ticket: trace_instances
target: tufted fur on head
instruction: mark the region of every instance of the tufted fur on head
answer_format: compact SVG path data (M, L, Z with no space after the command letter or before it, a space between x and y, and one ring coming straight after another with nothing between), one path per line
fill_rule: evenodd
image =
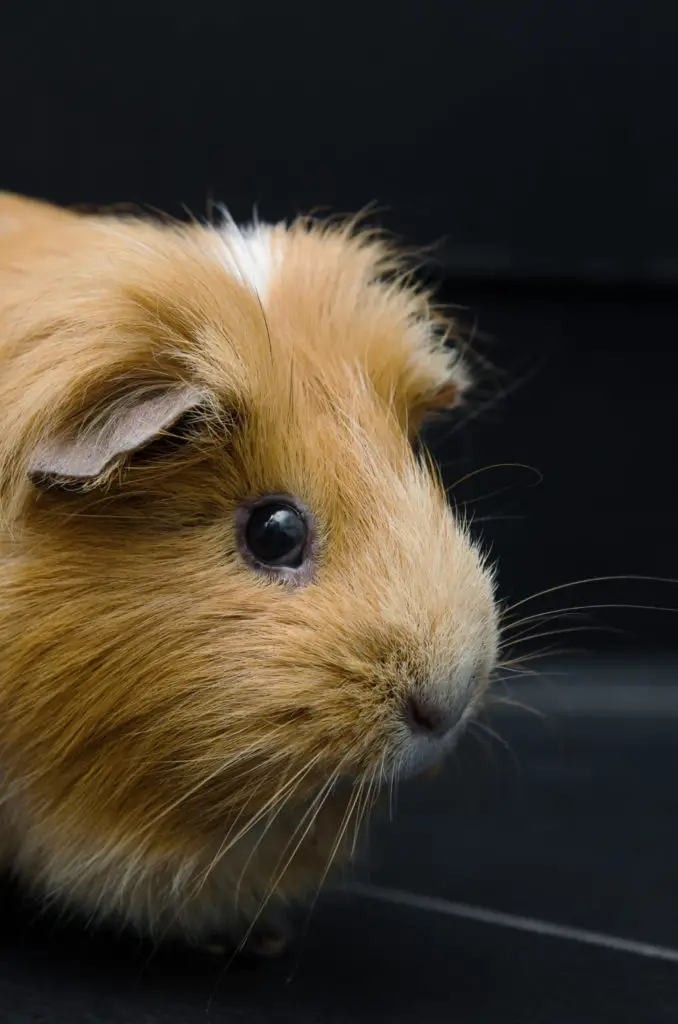
M491 572L450 511L436 474L411 444L428 414L457 404L467 384L457 351L447 345L427 294L411 285L386 243L355 226L306 222L239 229L226 218L218 225L166 223L119 215L81 215L8 194L0 196L0 814L5 857L28 883L90 913L112 915L150 931L172 930L198 938L255 918L262 904L304 896L351 847L358 822L384 779L447 750L429 737L414 737L402 713L411 695L469 714L481 699L495 655L496 629ZM312 523L313 551L307 575L293 581L255 571L243 555L237 516L261 495L293 495Z

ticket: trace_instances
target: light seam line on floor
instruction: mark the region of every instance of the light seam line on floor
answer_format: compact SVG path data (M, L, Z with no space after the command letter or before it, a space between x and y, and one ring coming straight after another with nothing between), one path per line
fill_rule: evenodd
M465 919L559 939L582 943L634 955L678 963L678 949L625 939L597 932L492 910L465 904L389 888L353 883L343 887L345 891L359 897Z

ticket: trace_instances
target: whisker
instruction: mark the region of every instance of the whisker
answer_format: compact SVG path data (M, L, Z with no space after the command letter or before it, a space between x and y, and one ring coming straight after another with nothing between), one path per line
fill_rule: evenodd
M389 780L388 804L389 812L389 820L393 822L394 814L395 792L397 776L398 776L398 764L402 759L402 753L401 753L398 760L392 769Z
M330 868L338 847L337 843L335 842L320 882L316 889L305 916L304 926L301 930L304 935L306 935L310 926L310 922L315 909L325 880ZM354 784L353 793L345 812L339 827L339 844L349 822L355 801L356 793L359 800L365 784L366 776L363 776L357 785ZM296 971L300 961L301 953L293 970L287 980L289 984Z
M497 514L478 517L474 516L471 522L472 525L500 521L523 521L529 518L525 515L505 515ZM485 498L475 499L476 500L485 500Z
M653 583L671 585L678 585L678 578L659 577L631 574L624 575L607 575L595 577L585 578L556 585L537 592L510 605L505 609L505 613L510 613L519 607L540 597L578 586L606 582L621 582L625 581Z
M364 798L359 804L355 824L353 841L351 849L352 858L355 854L362 826L373 807L379 792L382 777L384 761L383 753L379 767L367 776L369 780Z
M511 756L516 766L519 767L519 763L515 752L507 741L494 729L488 725L476 719L472 724L476 728L480 730L491 739L499 743Z
M448 495L453 504L454 510L457 515L465 515L468 508L478 504L482 501L487 501L516 491L516 484L510 484L474 497L458 502L456 496L452 494Z
M269 798L256 813L235 835L231 837L227 844L221 851L219 859L221 859L257 825L276 805L284 793L292 787L291 793L295 791L316 765L323 755L321 752L294 775Z
M502 624L500 630L502 647L513 638L515 639L531 635L532 631L546 625L551 622L556 622L563 619L575 621L579 619L583 620L581 629L598 628L588 625L591 618L583 613L574 613L560 612L556 610L545 610L541 615L538 621L526 628L522 628L525 619L520 619L515 622ZM600 628L617 628L600 625Z
M597 604L572 606L555 611L550 610L524 617L515 625L523 625L541 619L545 616L560 616L576 612L583 612L603 610L623 610L650 611L662 613L678 613L678 607L672 606L664 606L627 603L601 603Z
M613 627L602 626L583 626L561 628L534 633L530 632L523 634L516 639L509 639L507 642L511 649L519 645L539 639L568 634L586 632L607 632L620 634L624 635L627 631ZM502 650L505 648L503 641L499 649Z
M514 680L521 678L532 678L544 674L535 669L526 669L519 663L504 663L497 668L506 673ZM549 670L549 675L555 674Z
M295 790L293 790L278 807L266 826L264 830L247 859L238 879L236 886L234 899L237 906L242 883L245 875L248 868L267 833L277 819L284 808L288 804L290 799L293 795ZM311 812L318 800L317 794L302 819L302 824L311 809ZM313 761L309 767L309 772L316 765L318 760L322 757L322 752ZM330 776L329 790L336 780L336 773ZM324 794L325 786L320 789L320 794ZM301 781L305 778L308 773L305 773ZM282 857L288 847L284 848ZM322 799L324 802L324 795Z
M368 797L368 775L364 775L358 784L358 798L356 804L356 813L354 823L354 828L353 841L351 847L351 856L354 855L358 839L358 832L361 816L362 808Z
M505 669L513 667L521 668L531 662L538 660L542 660L547 657L555 658L564 655L568 655L577 653L586 654L586 651L575 652L572 648L544 648L538 651L525 654L512 659L500 660L497 664L498 669Z
M325 792L322 801L308 822L292 851L270 885L243 937L234 951L225 968L226 971L233 960L245 947L251 936L267 905L275 892L293 860L315 823L319 814L327 799L332 787L326 783L324 788ZM298 826L280 858L281 859L299 830L300 826ZM339 773L339 769L328 781L333 784ZM302 824L308 815L308 813L302 818Z
M221 843L213 859L199 875L196 882L192 887L171 918L156 944L156 949L186 907L193 899L197 898L215 869L232 848L251 831L284 794L289 790L282 803L283 807L294 794L322 755L319 754L282 785L266 803L262 806L233 837L233 832L242 815L244 808L240 811ZM251 858L251 855L243 871L243 875ZM237 906L237 895L235 901Z
M321 878L316 890L307 915L307 925L317 904L319 897L337 853L340 847L354 811L360 798L365 782L366 776L363 776L359 785L355 787L341 822L333 845L328 858Z
M488 465L471 471L460 478L445 488L445 492L449 494L453 489L473 478L483 473L493 470L506 468L523 469L535 474L537 480L530 486L536 486L542 482L544 478L542 473L534 467L527 464L516 462L508 462Z
M546 717L546 713L534 707L512 698L500 696L495 697L490 693L489 700L489 705L499 705L503 706L514 707L522 711L533 714L542 719Z
M176 799L162 808L144 827L143 834L152 831L160 821L183 803L217 778L239 761L247 758L261 747L262 740L260 739L230 760L218 764L216 769L200 780ZM273 730L266 739L267 744L272 735L283 730L284 726L280 726ZM255 764L253 770L261 766Z

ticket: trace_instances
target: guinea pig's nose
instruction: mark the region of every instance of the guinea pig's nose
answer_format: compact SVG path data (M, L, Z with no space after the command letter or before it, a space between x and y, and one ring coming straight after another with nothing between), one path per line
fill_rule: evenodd
M416 734L426 734L433 737L440 738L454 729L462 717L464 711L432 698L419 695L420 696L410 696L407 700L405 708L405 717L412 732Z

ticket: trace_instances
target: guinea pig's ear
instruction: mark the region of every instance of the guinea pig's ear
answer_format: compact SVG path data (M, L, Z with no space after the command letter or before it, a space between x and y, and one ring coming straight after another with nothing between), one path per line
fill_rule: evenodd
M204 398L198 390L190 386L181 386L132 394L104 406L85 426L68 430L49 439L33 452L28 465L29 478L36 484L55 481L67 485L84 487L96 482L123 457L138 452L160 436L191 410L202 404Z
M462 381L455 375L443 380L429 392L422 397L422 410L424 414L433 414L453 410L460 404L468 386L466 376Z
M442 356L438 364L436 373L424 376L425 384L413 397L409 413L410 431L417 432L429 420L436 416L456 409L462 402L471 385L471 379L457 351L435 353L436 357Z

